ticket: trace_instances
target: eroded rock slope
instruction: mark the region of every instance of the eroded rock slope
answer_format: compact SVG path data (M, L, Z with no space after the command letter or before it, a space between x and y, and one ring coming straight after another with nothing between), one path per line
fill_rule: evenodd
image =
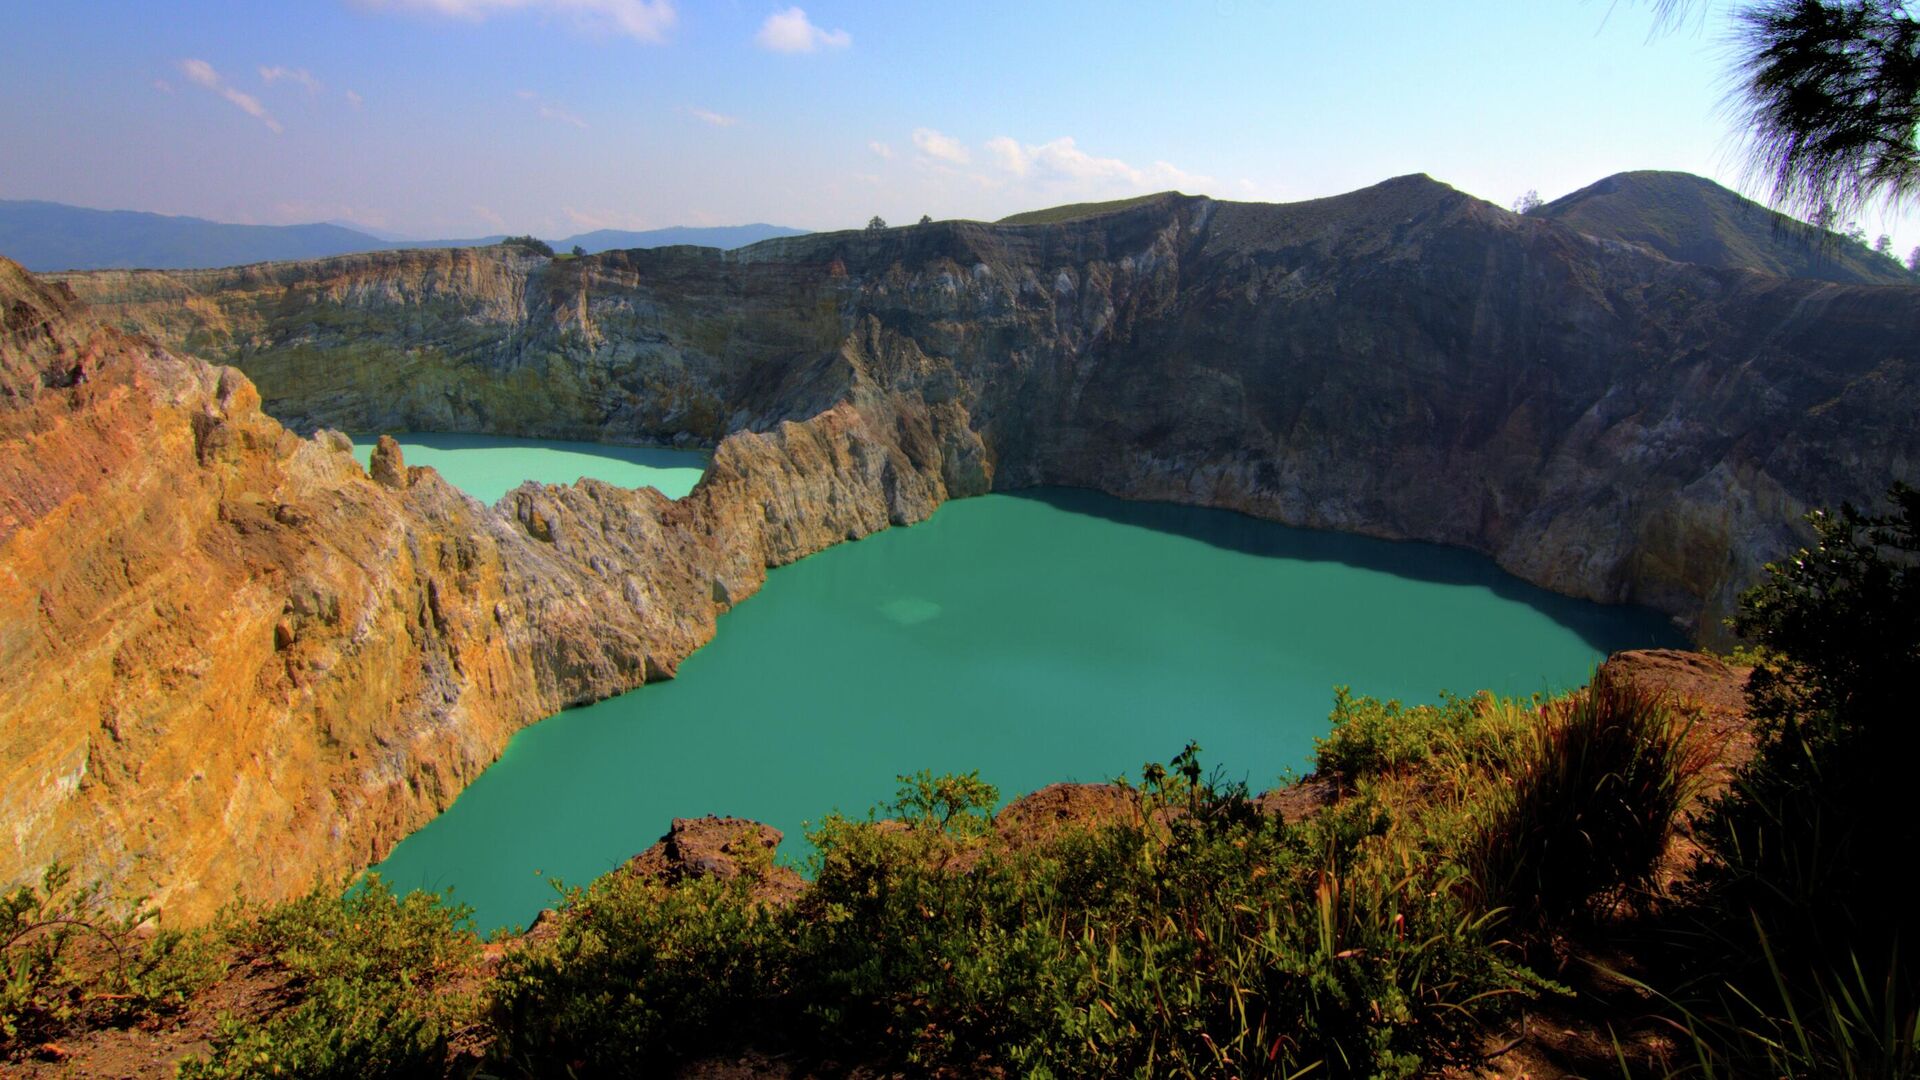
M680 248L549 262L504 249L405 252L196 272L102 272L42 284L4 265L0 472L0 880L16 880L57 856L200 913L238 889L277 896L374 859L451 799L520 725L667 674L775 566L844 539L924 518L945 498L1045 483L1237 509L1278 521L1464 545L1563 593L1658 606L1712 638L1738 590L1798 539L1793 521L1808 506L1869 499L1920 461L1919 289L1840 285L1674 262L1651 250L1505 212L1420 176L1332 199L1278 207L1168 196L1088 219L1023 227L959 223L771 241L732 253ZM489 509L383 452L369 478L324 428L462 430L715 446L710 475L683 501L596 484L522 487Z
M68 279L117 323L243 367L261 386L269 411L299 428L430 429L698 444L814 415L838 402L910 401L978 433L980 453L939 467L1003 489L1049 483L1231 508L1283 522L1456 544L1484 552L1521 577L1575 596L1658 607L1714 642L1739 590L1798 539L1797 518L1811 506L1872 499L1920 462L1919 288L1845 285L1672 261L1647 246L1597 238L1542 218L1516 216L1417 175L1337 198L1280 206L1169 196L1057 226L988 226L962 222L771 241L730 253L684 247L548 262L502 249L401 253L189 273L101 273Z
M302 440L265 414L247 377L99 325L64 287L44 285L0 259L0 772L0 883L22 880L52 859L152 897L178 915L201 916L235 893L283 897L324 876L366 865L440 809L497 755L514 730L569 703L597 699L662 676L712 635L716 613L757 589L767 568L852 536L925 517L949 492L942 475L944 427L922 407L846 406L722 442L702 490L676 504L650 489L523 487L489 509L382 445L368 476L332 431Z

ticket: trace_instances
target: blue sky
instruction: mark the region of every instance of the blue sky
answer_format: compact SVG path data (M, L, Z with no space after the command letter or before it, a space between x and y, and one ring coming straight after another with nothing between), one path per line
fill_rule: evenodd
M0 195L263 223L341 219L420 238L528 231L554 237L590 229L765 221L816 229L859 226L871 215L991 218L1039 206L1173 188L1231 198L1283 201L1337 193L1419 171L1504 205L1530 187L1550 199L1619 170L1681 168L1740 186L1733 127L1721 110L1725 73L1723 9L1655 37L1649 5L1605 0L1341 5L1292 0L949 4L640 0L188 0L172 3L79 1L13 10L0 43ZM1920 240L1913 222L1869 213L1864 228L1895 233L1903 253Z

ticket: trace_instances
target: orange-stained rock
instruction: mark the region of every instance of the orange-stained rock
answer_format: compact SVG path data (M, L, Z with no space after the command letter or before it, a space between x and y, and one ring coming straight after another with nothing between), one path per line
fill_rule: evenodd
M757 591L767 569L846 538L926 517L947 494L939 449L917 467L895 444L901 429L940 439L969 437L894 402L836 406L811 419L724 440L707 482L682 502L587 480L569 487L523 486L489 509L382 446L369 479L336 432L301 440L265 414L248 378L99 325L63 286L45 286L3 259L0 266L0 790L0 884L26 880L52 859L153 899L175 915L203 916L235 894L280 898L371 863L451 801L521 727L570 704L595 700L669 674L713 633L718 610Z

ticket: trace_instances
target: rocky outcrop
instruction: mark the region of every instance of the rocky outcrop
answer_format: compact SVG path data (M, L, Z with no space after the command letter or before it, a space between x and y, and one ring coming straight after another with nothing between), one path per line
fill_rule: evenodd
M774 904L788 904L804 890L804 880L791 868L774 862L777 849L785 835L777 828L747 819L712 816L696 819L674 818L667 834L624 866L625 872L669 882L705 877L729 881L745 876L755 897Z
M707 483L685 501L588 481L566 489L526 485L489 509L403 461L397 446L383 439L369 476L352 461L348 439L330 431L302 440L263 413L249 379L98 325L62 286L47 287L0 259L0 359L0 836L0 881L21 881L52 859L152 897L175 914L203 915L238 891L273 898L379 859L398 838L425 822L498 755L513 731L567 704L598 699L665 675L712 634L717 613L760 587L766 568L890 524L919 520L949 494L940 463L979 454L976 442L918 403L843 404L812 418L724 440Z
M547 263L501 249L396 253L191 273L102 273L65 278L118 323L243 367L262 386L269 411L300 427L448 429L708 445L733 432L769 433L845 404L893 430L872 433L906 455L879 479L913 514L928 495L909 477L937 475L950 492L1055 484L1228 508L1292 524L1454 544L1485 552L1525 579L1581 598L1655 606L1715 643L1740 590L1803 537L1797 519L1812 506L1871 501L1920 462L1919 289L1839 285L1673 261L1652 250L1507 212L1416 175L1332 199L1276 207L1167 195L1061 225L990 226L961 222L770 241L734 252L666 248Z

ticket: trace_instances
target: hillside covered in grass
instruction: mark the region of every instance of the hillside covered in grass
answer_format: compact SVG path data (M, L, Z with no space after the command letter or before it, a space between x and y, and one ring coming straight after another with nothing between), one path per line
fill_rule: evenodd
M1702 177L1682 172L1640 171L1616 174L1541 207L1535 215L1597 237L1642 244L1675 261L1786 277L1807 278L1844 284L1917 285L1920 279L1902 264L1840 234L1813 227L1751 201Z

